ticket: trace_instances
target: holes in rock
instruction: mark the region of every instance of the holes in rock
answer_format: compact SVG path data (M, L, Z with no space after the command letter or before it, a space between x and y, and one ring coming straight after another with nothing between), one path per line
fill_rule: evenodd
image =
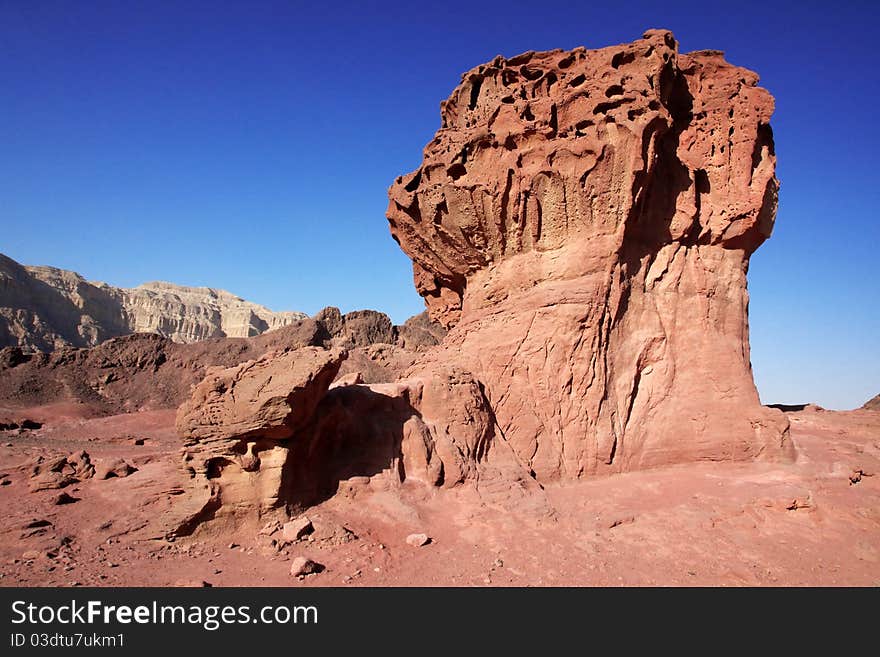
M436 206L435 214L434 212L433 223L438 226L442 221L444 215L448 214L448 207L445 199Z
M702 169L698 169L694 171L695 181L695 189L698 194L708 194L711 190L710 181L706 171Z
M475 109L477 104L482 83L482 78L476 78L471 80L471 84L469 106L471 110Z
M574 55L570 55L560 60L557 65L561 69L566 69L570 67L574 62Z
M634 120L645 113L645 108L635 108L637 109L632 109L627 112L627 116L630 121Z
M576 87L582 85L586 80L585 74L580 74L568 82L570 87Z
M467 173L467 170L464 164L460 163L456 163L447 168L447 174L455 181L456 181Z
M508 135L505 140L504 145L505 149L511 151L516 149L516 140L512 135Z
M611 66L616 69L623 65L633 62L635 58L635 54L630 52L621 52L614 55L611 62Z
M599 103L593 110L593 114L595 115L607 113L609 111L620 106L624 101L624 99L619 99L617 100L603 103Z
M760 123L757 131L759 140L767 145L770 156L775 156L775 148L773 138L773 132L771 126L768 124Z
M421 182L422 174L422 169L419 169L410 182L405 185L404 189L408 192L414 192L419 186Z
M653 111L656 111L660 109L660 104L655 100L651 100L650 102L649 100L648 108Z
M557 108L555 104L551 106L550 126L553 132L556 133L558 132L558 123Z
M535 119L534 115L531 110L530 106L527 105L521 114L521 119L528 121L534 121Z
M503 85L508 86L512 84L517 82L519 78L518 74L512 69L504 69L502 72L502 81Z
M542 70L534 68L531 68L527 66L520 67L520 72L526 80L533 81L540 79L544 74Z
M751 161L751 169L753 173L761 162L763 149L766 144L770 156L776 155L774 146L772 128L767 124L759 123L757 130L757 137L754 146Z
M507 104L513 104L515 101L514 97L510 95L503 97L501 100L502 103Z
M554 84L559 80L555 73L551 72L547 74L546 79L548 91L549 91L553 84Z
M614 96L621 95L624 93L623 87L620 85L613 85L607 89L605 93L606 97L610 98Z
M585 136L587 128L595 124L589 120L583 120L578 122L575 126L575 132L576 136Z
M222 457L216 457L208 460L206 464L206 477L209 479L215 479L220 477L224 468L232 463L231 461Z

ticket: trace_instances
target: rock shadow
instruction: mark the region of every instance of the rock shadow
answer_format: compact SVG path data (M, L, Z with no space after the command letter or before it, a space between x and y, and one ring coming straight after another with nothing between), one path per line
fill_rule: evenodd
M344 481L387 473L401 482L405 479L402 445L407 421L419 416L406 395L383 394L365 385L352 385L331 389L320 403L308 425L290 443L290 452L282 471L279 502L292 510L301 510L320 503L335 495Z

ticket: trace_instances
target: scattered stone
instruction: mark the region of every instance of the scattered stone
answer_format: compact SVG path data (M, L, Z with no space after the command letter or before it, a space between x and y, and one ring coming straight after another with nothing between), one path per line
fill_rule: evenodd
M853 485L860 482L864 477L869 477L873 476L873 472L868 472L860 468L853 469L853 470L849 477L850 484Z
M419 547L424 546L431 542L430 537L423 533L415 533L407 536L406 543L414 547Z
M316 574L322 572L325 568L323 565L305 557L296 557L291 563L290 572L291 576L298 577L303 577L312 574Z
M297 541L313 532L314 528L311 520L306 516L301 516L288 522L283 525L283 535L286 540L291 541Z
M282 524L278 521L269 521L263 526L259 532L260 535L271 536L277 532L282 530Z

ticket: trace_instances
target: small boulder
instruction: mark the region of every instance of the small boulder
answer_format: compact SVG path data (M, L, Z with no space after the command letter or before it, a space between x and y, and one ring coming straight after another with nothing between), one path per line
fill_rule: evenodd
M288 522L283 525L283 535L286 540L291 541L296 541L312 533L314 529L312 522L307 516L301 516Z
M124 478L136 472L137 468L129 464L123 459L117 459L108 463L101 465L96 471L96 478L104 480L114 477Z
M74 476L80 480L91 478L95 472L95 468L90 459L90 455L86 451L82 450L68 456L66 459L68 465L74 469Z
M407 544L414 547L419 547L424 546L431 542L430 537L423 533L415 533L407 536L406 541Z
M291 562L290 573L292 577L301 577L322 572L325 568L323 565L305 557L297 557Z

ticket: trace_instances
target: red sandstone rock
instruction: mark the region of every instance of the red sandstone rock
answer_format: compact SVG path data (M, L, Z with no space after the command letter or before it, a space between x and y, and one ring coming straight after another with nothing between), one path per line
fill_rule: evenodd
M327 350L315 347L308 347L279 354L271 353L232 368L210 371L206 377L195 389L191 398L179 408L177 430L191 442L227 441L231 438L244 438L250 435L279 439L288 438L308 419L335 376L340 363L346 356L345 352Z
M682 461L788 457L788 422L781 413L761 407L752 379L749 359L746 278L749 256L770 234L776 209L775 155L769 122L774 101L753 72L727 64L719 51L703 51L682 55L669 31L651 31L634 43L596 50L529 52L510 59L500 57L463 75L462 83L441 106L442 126L425 150L423 165L391 186L388 214L392 234L413 261L415 283L432 318L452 329L444 341L409 369L412 377L450 364L470 372L482 385L501 437L514 449L517 460L541 479L635 469Z
M315 531L311 521L307 516L301 516L284 524L282 528L283 536L287 541L297 541Z
M95 479L104 480L112 478L126 478L138 470L123 459L115 459L105 464L103 464L96 470Z
M50 458L39 456L28 466L30 478L29 487L32 492L65 488L72 484L80 482L92 477L95 473L95 468L92 464L88 452L81 451L67 456L58 456Z
M297 557L291 562L290 571L291 576L297 577L301 577L312 574L316 574L322 572L325 568L323 565L305 557Z
M176 425L186 447L185 466L191 475L190 496L178 527L181 534L191 531L206 517L214 517L222 505L225 516L277 511L282 512L286 503L283 494L290 439L300 434L328 389L346 355L344 351L309 347L279 353L269 353L258 359L231 368L210 370L206 377L194 390L191 398L178 409Z

